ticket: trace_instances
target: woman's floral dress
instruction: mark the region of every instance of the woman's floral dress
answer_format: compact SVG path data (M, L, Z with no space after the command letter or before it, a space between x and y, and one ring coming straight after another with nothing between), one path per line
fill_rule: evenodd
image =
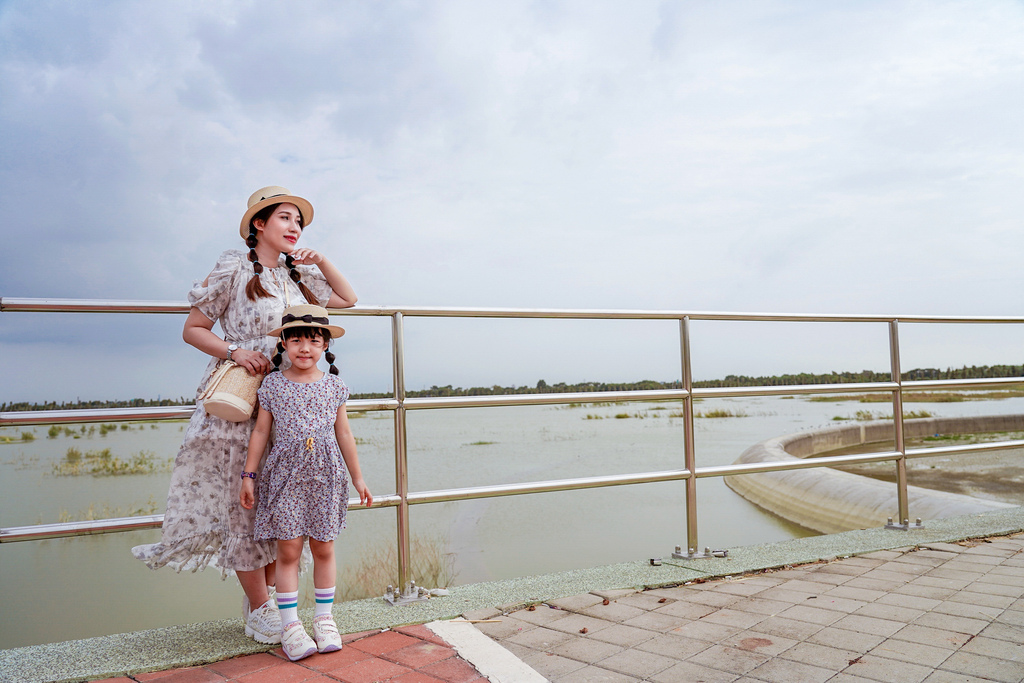
M259 405L273 415L273 446L260 474L257 486L257 510L254 531L255 539L292 539L306 536L325 542L334 540L345 525L348 497L348 481L335 432L336 413L349 396L349 390L337 376L326 373L317 382L295 383L276 371L267 376L259 391Z
M167 565L177 569L201 570L211 563L219 567L225 577L236 571L256 570L275 560L276 548L272 541L254 541L252 534L255 511L242 508L239 502L241 479L254 420L234 423L207 414L199 397L221 359L212 358L197 390L196 409L188 426L172 472L160 543L133 547L133 555L154 569ZM231 250L222 253L204 285L196 281L188 295L189 304L220 325L225 339L243 349L259 351L272 357L276 339L265 335L278 325L285 306L305 303L299 288L290 280L283 254L276 268L265 267L261 277L262 286L274 296L250 301L244 291L254 273L245 251ZM326 306L332 291L319 269L311 266L298 266L302 281L314 294L319 305Z

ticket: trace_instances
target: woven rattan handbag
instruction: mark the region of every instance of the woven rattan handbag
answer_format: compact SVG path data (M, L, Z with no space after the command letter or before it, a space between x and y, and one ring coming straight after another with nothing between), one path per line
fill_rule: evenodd
M253 376L243 367L231 361L225 361L216 368L205 390L200 397L203 401L205 410L208 414L233 422L242 422L251 418L255 413L258 406L257 391L263 379L262 375Z

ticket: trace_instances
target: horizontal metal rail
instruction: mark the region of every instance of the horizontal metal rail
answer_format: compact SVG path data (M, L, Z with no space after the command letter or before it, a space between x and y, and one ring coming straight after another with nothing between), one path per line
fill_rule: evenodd
M353 412L390 411L395 414L397 485L399 493L376 497L374 507L395 507L399 518L399 575L404 582L408 557L408 508L414 505L657 482L686 481L687 546L696 549L696 481L703 478L876 462L896 462L900 519L906 518L906 459L1024 448L1024 440L929 448L907 449L903 442L902 395L917 391L1000 389L1024 385L1024 378L995 378L952 380L903 380L900 372L898 330L899 323L978 324L1022 324L1024 316L829 315L656 310L619 310L361 306L348 309L331 309L331 315L391 317L395 392L393 398L349 400L348 409ZM475 407L646 402L653 401L681 401L687 468L659 471L411 492L405 477L406 450L404 421L407 410L452 409ZM532 319L669 320L679 322L683 386L679 389L427 397L408 397L404 388L403 317ZM693 452L693 399L784 395L855 394L892 393L896 449L892 451L710 467L697 467ZM692 387L689 340L691 321L834 323L884 323L890 328L890 381L739 387ZM188 419L194 411L194 405L82 410L0 412L0 426L25 426L55 424ZM186 314L190 309L186 302L82 300L4 297L0 299L0 312L65 313ZM18 527L0 529L0 543L159 528L163 515L150 516ZM349 502L352 509L361 509L357 500Z
M139 422L188 420L196 410L194 405L186 406L168 406L145 408L121 408L21 411L0 412L0 427L31 426L54 424L75 424L117 422ZM368 412L386 410L394 410L399 403L393 399L354 399L345 403L349 412Z
M679 320L685 317L691 320L754 322L803 322L876 323L897 320L904 323L1009 324L1024 324L1024 316L976 316L872 315L730 312L672 310L569 309L472 308L462 307L418 307L359 306L345 309L330 309L331 315L350 316L391 316L400 313L408 317L577 319L658 320ZM160 313L186 313L191 309L186 302L116 300L88 300L49 298L0 297L0 312L23 312Z

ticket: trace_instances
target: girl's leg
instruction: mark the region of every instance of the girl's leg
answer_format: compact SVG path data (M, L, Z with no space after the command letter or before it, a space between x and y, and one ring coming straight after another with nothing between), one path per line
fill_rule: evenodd
M336 579L336 565L333 541L323 542L310 538L310 546L314 559L314 591L316 598L315 614L313 620L313 636L319 652L323 653L341 650L342 640L332 614Z
M281 616L282 626L298 620L297 613L298 572L303 543L303 537L292 539L278 539L277 544L277 552L278 556L276 569L277 579L277 600Z
M314 561L314 586L318 588L334 586L336 581L336 563L334 551L334 541L322 542L310 537L309 542Z
M314 584L316 599L315 616L330 614L334 599L336 579L336 563L333 541L322 542L310 537L309 541L314 560Z
M297 616L298 578L298 570L303 544L303 537L277 541L277 603L281 614L282 632L282 649L291 661L296 661L317 652L317 646L305 631Z

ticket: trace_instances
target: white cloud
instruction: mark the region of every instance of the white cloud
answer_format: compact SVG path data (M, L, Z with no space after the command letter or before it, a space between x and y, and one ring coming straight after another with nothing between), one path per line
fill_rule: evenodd
M1024 134L1016 120L1024 98L1024 10L1018 2L829 4L776 2L676 3L264 3L49 3L21 0L0 5L0 210L6 217L0 296L182 299L193 278L203 278L222 249L240 246L234 228L252 189L280 183L312 199L318 214L305 239L345 269L365 304L1013 314L1023 281L1015 262L1022 245ZM40 321L54 343L86 349L90 340ZM566 363L545 371L547 380L600 379ZM0 340L11 345L23 318L0 315ZM1011 362L986 351L965 345L965 362ZM21 398L24 382L11 381L0 398ZM810 355L804 352L777 367L794 372ZM491 379L481 360L479 383L537 381ZM531 367L546 368L543 352L532 350ZM173 335L152 343L178 349L182 342ZM387 383L387 367L366 381Z

